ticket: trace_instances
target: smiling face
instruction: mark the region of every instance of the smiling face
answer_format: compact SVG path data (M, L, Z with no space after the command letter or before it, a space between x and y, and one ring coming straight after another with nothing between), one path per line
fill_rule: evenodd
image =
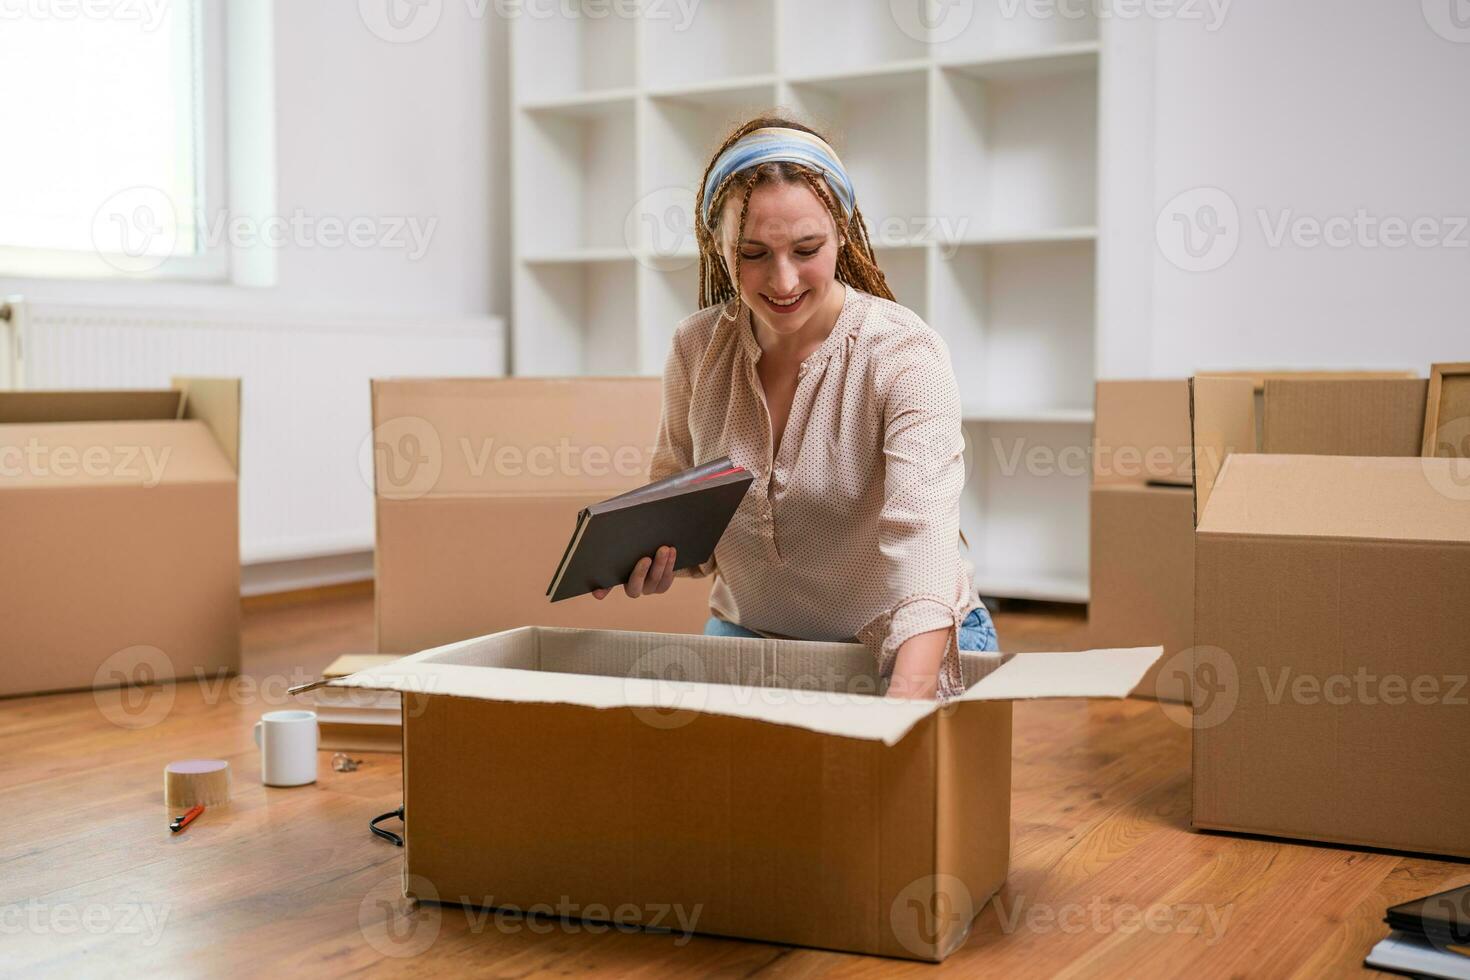
M719 227L720 246L728 270L739 277L736 287L768 338L796 338L807 335L824 335L832 326L841 307L845 287L835 279L840 237L830 212L809 186L803 183L765 182L751 192L743 234L740 228L740 195L734 192L726 198Z

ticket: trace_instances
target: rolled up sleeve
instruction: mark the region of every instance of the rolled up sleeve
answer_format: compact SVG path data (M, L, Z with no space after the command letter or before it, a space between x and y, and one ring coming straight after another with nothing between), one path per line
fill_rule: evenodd
M947 349L939 335L928 332L917 341L910 340L886 382L883 438L884 498L878 520L879 568L887 598L886 608L861 629L856 637L874 652L881 678L890 678L900 646L914 635L945 628L949 634L938 677L938 697L942 700L964 691L959 655L959 628L972 603L967 589L962 588L958 544L959 504L964 482L964 444L959 394Z

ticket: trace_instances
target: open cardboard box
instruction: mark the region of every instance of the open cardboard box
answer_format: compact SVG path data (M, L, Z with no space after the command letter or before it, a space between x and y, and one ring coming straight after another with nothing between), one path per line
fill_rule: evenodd
M1419 459L1427 384L1425 380L1266 381L1262 453L1228 450L1248 443L1255 427L1253 387L1249 381L1198 377L1191 384L1195 452L1196 520L1193 783L1193 824L1199 827L1470 857L1470 786L1460 770L1470 726L1470 645L1470 459Z
M1104 648L1162 642L1166 654L1140 685L1139 695L1183 703L1190 702L1190 671L1182 656L1194 643L1194 506L1189 381L1182 379L1099 381L1096 388L1090 505L1090 643ZM1266 382L1281 380L1391 380L1413 378L1412 373L1387 371L1217 372L1200 376L1244 378L1254 389L1259 421ZM1373 421L1352 422L1364 436L1364 451L1403 450L1401 442L1373 442ZM1246 442L1223 447L1227 451L1260 449L1263 434L1258 427L1234 434ZM1342 417L1342 406L1320 404L1312 418ZM1290 433L1278 425L1274 431L1277 442L1291 444L1310 433ZM1317 397L1342 398L1351 389L1321 388ZM1386 390L1412 392L1412 384ZM1300 420L1304 413L1294 410L1290 414Z
M914 959L941 960L962 943L977 912L1006 879L1010 836L1011 701L1034 698L1122 698L1132 690L1162 649L962 655L968 692L945 705L879 697L871 653L857 644L526 627L455 643L318 685L402 692L404 721L405 894L420 900L530 910Z
M238 379L175 378L169 390L0 392L0 586L6 612L0 619L0 695L18 695L232 673L239 669L240 613L238 506L240 388Z
M528 624L699 633L708 617L712 578L679 578L656 601L628 599L619 587L600 602L589 594L553 604L542 598L582 507L646 484L660 417L661 389L657 378L376 379L372 384L376 513L376 632L379 652L403 654L468 637Z

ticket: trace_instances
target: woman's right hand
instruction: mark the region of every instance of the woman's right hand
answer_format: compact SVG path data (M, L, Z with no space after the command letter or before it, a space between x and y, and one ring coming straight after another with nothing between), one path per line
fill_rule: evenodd
M676 550L671 546L661 546L653 557L644 557L636 563L623 587L628 597L635 598L648 594L660 594L669 590L673 581L676 556ZM610 588L595 589L592 594L599 600L603 599L611 592Z

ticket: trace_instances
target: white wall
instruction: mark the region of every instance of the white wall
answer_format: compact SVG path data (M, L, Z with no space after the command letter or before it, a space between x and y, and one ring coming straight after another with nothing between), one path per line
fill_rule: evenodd
M1470 91L1470 29L1457 42L1435 33L1430 18L1457 0L1234 0L1218 30L1175 18L1119 26L1132 56L1109 71L1124 104L1108 103L1114 129L1113 169L1104 168L1104 201L1112 219L1103 262L1103 375L1183 375L1200 368L1372 366L1426 368L1430 361L1470 358L1470 230L1453 219L1470 216L1470 133L1464 95ZM1422 232L1438 241L1449 235L1459 246L1372 247L1349 226L1349 247L1271 242L1261 223L1261 211L1274 229L1283 216L1323 222L1336 216L1352 221L1360 208L1368 221L1434 219ZM1168 213L1159 246L1153 221L1179 194L1198 188L1223 190L1240 214L1201 262L1218 268L1189 272L1177 265L1180 227ZM1171 209L1197 221L1197 205L1221 199L1196 193ZM1151 199L1151 213L1122 206ZM1229 255L1231 226L1238 242Z
M286 245L277 252L277 286L256 288L216 284L0 279L0 295L17 292L42 301L89 301L281 310L302 313L440 317L508 313L508 135L505 25L492 16L472 17L476 4L445 3L436 29L413 43L389 43L367 29L356 2L336 3L283 1L274 4L274 63L277 214L290 218L298 209L310 217L407 216L436 221L423 257L411 261L402 249Z

